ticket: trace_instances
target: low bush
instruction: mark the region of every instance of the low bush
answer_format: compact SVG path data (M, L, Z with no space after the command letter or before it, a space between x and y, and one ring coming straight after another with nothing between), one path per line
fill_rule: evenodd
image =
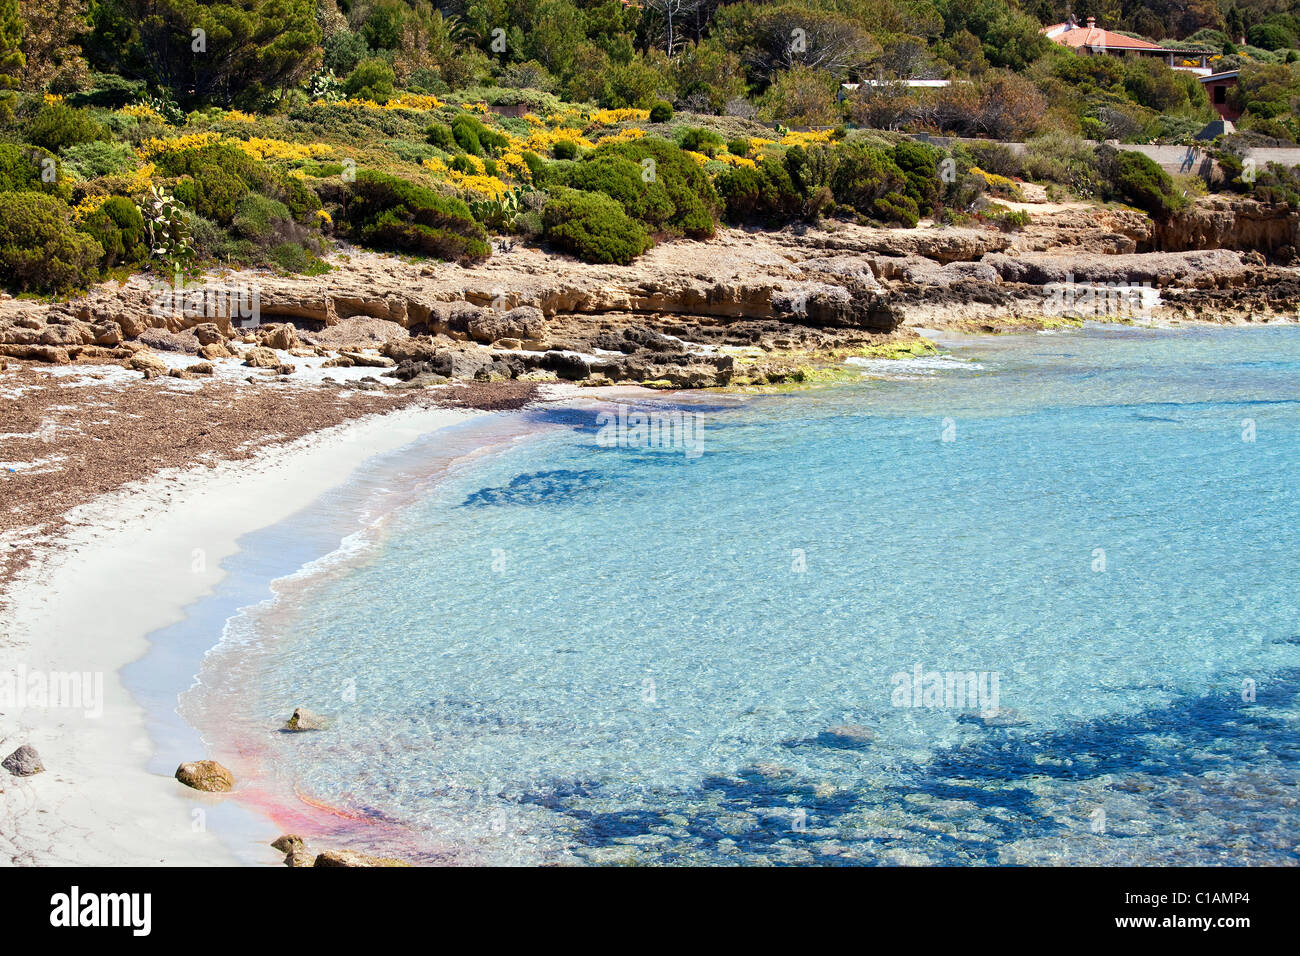
M453 135L451 127L443 123L435 123L426 128L426 141L430 144L447 152L457 152L459 148Z
M396 177L367 170L359 173L347 196L346 215L349 235L356 241L375 248L409 251L444 259L462 261L488 257L490 250L484 230L473 218L467 205L460 199L444 196L432 190Z
M619 203L603 194L559 187L553 191L542 213L545 238L556 246L587 262L626 265L649 248L651 241L644 228L627 214Z
M852 145L843 149L831 181L831 187L835 200L841 204L850 207L863 216L886 223L898 223L913 228L919 220L919 209L916 201L907 195L908 179L888 152L873 147Z
M57 102L43 105L27 125L22 134L27 141L56 153L72 146L106 138L108 132L85 111Z
M148 237L142 215L135 203L125 197L115 196L108 199L82 223L80 229L99 243L103 250L102 268L110 268L116 265L134 265L146 259L149 254Z
M1145 154L1127 150L1117 151L1113 147L1103 146L1098 148L1098 165L1109 186L1109 190L1112 195L1148 213L1157 220L1165 220L1187 205L1187 200L1175 188L1171 177Z
M893 147L893 159L895 164L903 173L906 179L905 195L914 202L920 215L927 216L934 214L944 186L940 178L940 163L946 157L942 151L931 145L911 140L902 140Z
M701 167L675 144L659 137L645 137L637 140L600 146L592 157L611 155L629 159L640 168L643 181L657 183L662 186L674 209L663 225L663 230L693 238L708 238L714 234L722 203L709 177Z
M562 160L573 160L577 158L579 150L578 146L575 142L568 140L559 140L552 144L552 155L555 159Z
M618 202L629 216L639 221L652 232L665 229L676 210L666 190L657 178L647 182L643 177L643 167L624 156L598 152L582 162L574 163L556 177L559 183L581 191L602 193Z
M392 68L384 59L370 58L361 61L349 75L344 84L344 91L349 98L369 100L379 103L385 103L393 96L395 87L395 76Z
M81 179L88 180L103 176L118 175L136 167L135 153L127 143L95 140L69 147L63 151L64 165L69 172Z
M783 164L764 162L755 168L743 167L730 168L719 176L715 184L725 205L725 215L728 221L738 224L751 223L776 228L800 216L803 211L803 198L792 182L788 172Z
M703 154L712 158L726 145L722 136L715 131L703 128L686 128L679 134L678 141L682 149Z
M56 158L44 148L0 142L0 191L38 191L54 193L67 193L66 187L61 181L61 168Z
M466 152L476 156L497 156L508 146L509 140L502 134L487 127L475 117L467 113L461 113L452 121L451 130L454 141Z
M657 101L650 109L649 121L655 123L665 123L671 120L673 116L673 108L671 104L666 101Z
M38 192L0 192L0 279L6 287L39 292L62 292L86 286L97 279L99 262L104 258L104 249L95 239L73 228L71 210L61 199Z

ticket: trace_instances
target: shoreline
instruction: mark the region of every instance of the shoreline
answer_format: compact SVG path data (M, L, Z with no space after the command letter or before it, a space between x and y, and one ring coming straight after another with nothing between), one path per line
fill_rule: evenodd
M5 775L0 801L6 825L0 832L0 859L14 865L231 865L239 861L206 825L206 813L223 803L224 796L200 793L148 768L155 749L148 732L146 709L127 689L120 671L149 651L150 635L184 618L188 606L217 589L226 575L221 563L237 551L241 536L286 519L345 481L364 461L487 412L436 407L400 410L366 417L270 449L253 459L175 473L162 472L72 509L77 524L41 548L40 556L17 575L7 590L9 633L0 650L0 673L91 674L102 680L101 717L70 707L28 707L6 716L0 747L7 753L27 742L38 750L47 771L26 779Z

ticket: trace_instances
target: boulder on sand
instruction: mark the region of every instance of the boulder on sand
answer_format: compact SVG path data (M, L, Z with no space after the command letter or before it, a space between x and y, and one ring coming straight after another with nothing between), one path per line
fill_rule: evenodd
M24 744L3 760L0 764L6 771L15 776L29 776L44 772L45 769L36 750L29 745Z
M180 764L175 774L177 780L194 789L210 792L226 792L233 788L235 781L233 773L217 762L210 759Z

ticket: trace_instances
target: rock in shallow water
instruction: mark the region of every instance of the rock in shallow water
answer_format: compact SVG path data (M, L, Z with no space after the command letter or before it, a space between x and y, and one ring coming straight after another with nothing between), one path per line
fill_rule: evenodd
M6 771L15 776L29 776L43 772L45 769L36 750L29 745L22 745L7 757L0 764Z
M175 774L176 779L194 789L210 792L226 792L233 788L235 781L233 773L217 762L209 760L181 763Z
M314 861L314 867L340 867L357 868L380 867L405 867L411 864L393 858L377 857L348 850L331 850L320 853Z
M285 726L285 730L296 732L323 730L328 726L328 719L323 716L305 708L296 708Z

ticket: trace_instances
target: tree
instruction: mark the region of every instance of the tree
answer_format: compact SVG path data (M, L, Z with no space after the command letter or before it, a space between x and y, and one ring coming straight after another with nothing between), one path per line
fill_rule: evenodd
M138 31L142 55L156 81L181 94L228 104L242 94L258 95L277 89L282 93L308 75L320 61L321 30L316 20L315 0L247 0L207 3L192 0L120 0L125 15Z
M90 29L86 0L21 0L21 14L25 27L21 48L26 62L22 77L22 88L29 91L52 89L56 92L69 92L79 88L87 75L88 69L79 45L79 38Z
M24 29L17 0L0 0L0 92L15 89L20 85L20 79L25 63L25 57L21 45Z
M664 32L664 49L669 57L674 56L683 38L678 28L681 22L690 18L703 4L705 0L642 0L641 7L650 18L662 20L662 28Z

